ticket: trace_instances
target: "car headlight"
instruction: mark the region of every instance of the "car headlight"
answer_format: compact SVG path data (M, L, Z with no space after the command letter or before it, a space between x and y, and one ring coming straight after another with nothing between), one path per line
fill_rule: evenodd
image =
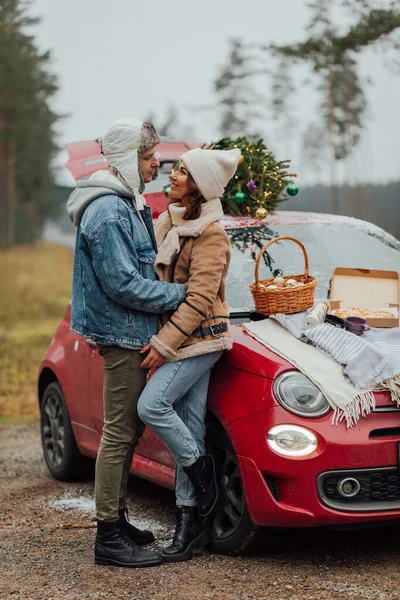
M280 454L287 456L305 456L312 453L317 447L317 437L310 431L302 427L291 425L277 425L270 430L267 435L267 443L273 450Z
M297 371L290 371L278 376L274 383L274 394L279 403L287 410L302 417L315 418L326 415L331 409L331 408L325 396L313 382L305 375Z

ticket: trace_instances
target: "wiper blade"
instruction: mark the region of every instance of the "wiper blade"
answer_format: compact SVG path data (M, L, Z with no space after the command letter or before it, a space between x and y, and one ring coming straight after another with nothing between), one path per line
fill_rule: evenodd
M234 312L230 312L229 318L250 318L251 311L234 311Z
M239 311L231 312L230 315L230 319L242 319L240 318L246 319L246 318L251 320L252 321L259 321L268 318L267 316L259 313L253 310L254 311Z

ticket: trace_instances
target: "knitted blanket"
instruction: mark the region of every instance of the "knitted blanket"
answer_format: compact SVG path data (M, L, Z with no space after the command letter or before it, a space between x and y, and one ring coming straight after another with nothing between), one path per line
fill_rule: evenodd
M374 391L389 391L393 402L400 406L400 328L388 329L372 329L360 337L341 329L335 328L328 324L321 324L310 330L303 330L303 324L307 311L291 315L272 315L271 318L277 321L302 344L294 344L293 337L291 345L285 338L284 349L275 331L273 338L274 347L272 347L270 335L271 326L257 327L261 324L266 324L269 320L243 325L246 330L260 341L285 358L313 380L324 393L334 411L332 422L337 424L345 419L348 427L352 427L359 420L360 416L366 416L375 406ZM341 386L341 393L336 392L331 372L327 371L327 364L322 360L325 375L318 373L321 363L320 357L307 351L307 356L300 356L306 351L303 342L313 345L313 350L329 359L332 371L332 358L340 369L341 378L335 366L334 372ZM349 386L343 386L343 380L346 375Z

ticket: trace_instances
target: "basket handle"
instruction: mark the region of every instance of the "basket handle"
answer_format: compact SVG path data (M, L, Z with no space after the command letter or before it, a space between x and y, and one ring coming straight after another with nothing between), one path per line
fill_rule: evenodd
M284 240L289 240L294 242L299 245L303 252L305 264L305 268L304 273L307 278L309 275L309 265L308 256L306 250L304 246L300 241L295 238L288 236L280 236L269 241L260 251L256 261L255 272L255 284L258 285L259 283L259 267L261 259L264 253L270 246L276 242Z

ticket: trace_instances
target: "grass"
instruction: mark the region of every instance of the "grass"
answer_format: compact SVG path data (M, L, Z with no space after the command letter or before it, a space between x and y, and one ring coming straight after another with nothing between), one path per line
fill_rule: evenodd
M36 385L39 364L70 299L73 256L69 249L47 242L40 242L31 246L19 246L0 253L0 424L23 422L38 418L37 396Z

